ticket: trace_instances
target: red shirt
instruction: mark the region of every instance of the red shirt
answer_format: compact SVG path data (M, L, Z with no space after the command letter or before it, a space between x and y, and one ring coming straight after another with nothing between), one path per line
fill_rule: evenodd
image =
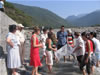
M89 49L89 47L88 42L90 44L91 54L93 51L93 42L90 40L89 39L87 43L86 41L86 53L88 53Z

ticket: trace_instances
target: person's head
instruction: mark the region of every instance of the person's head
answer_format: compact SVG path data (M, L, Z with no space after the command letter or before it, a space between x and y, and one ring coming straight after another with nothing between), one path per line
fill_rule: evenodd
M14 33L16 32L16 25L14 24L10 25L9 26L9 32Z
M52 39L53 33L49 33L48 36L49 39Z
M86 31L85 33L84 31L81 35L83 40L86 41L88 39Z
M23 31L21 30L25 27L21 24L16 25L18 26L18 30Z
M81 35L80 34L79 32L75 32L74 34L75 38L77 38Z
M49 28L49 32L53 32L53 28Z
M61 32L64 32L64 26L62 24L61 28Z
M44 28L43 31L44 34L47 34L48 33L48 29Z
M40 28L36 26L35 28L34 26L34 34L35 32L38 36L40 33Z
M72 34L72 33L71 29L69 29L67 30L68 34Z
M95 37L97 36L95 32L90 32L89 36L92 40L93 37L97 38Z

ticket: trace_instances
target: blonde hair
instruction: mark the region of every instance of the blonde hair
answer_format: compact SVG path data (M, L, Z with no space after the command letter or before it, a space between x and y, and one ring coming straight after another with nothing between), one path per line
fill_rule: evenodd
M36 26L32 29L34 29L34 32L36 32L40 31L40 28L37 26Z

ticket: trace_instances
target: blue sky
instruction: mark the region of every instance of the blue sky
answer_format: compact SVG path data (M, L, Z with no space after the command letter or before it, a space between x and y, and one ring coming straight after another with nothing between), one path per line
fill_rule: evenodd
M64 18L69 17L67 16L73 15L84 14L92 12L96 10L100 10L100 0L7 0L7 1L21 4L32 6L36 6L47 9L51 11Z

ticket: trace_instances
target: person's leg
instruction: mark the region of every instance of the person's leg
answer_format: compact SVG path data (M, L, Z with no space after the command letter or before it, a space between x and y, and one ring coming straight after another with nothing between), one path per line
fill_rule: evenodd
M91 71L92 73L91 68L91 63L90 59L88 59L88 63L86 64L86 68L88 75L91 75Z
M16 75L16 69L12 69L12 74L15 75Z
M82 73L83 71L83 75L86 75L86 71L83 69Z
M80 70L82 71L83 75L86 75L86 70L85 72L84 66L86 65L85 62L86 56L85 54L84 58L80 64Z
M22 64L24 64L24 60L25 50L25 44L23 42L21 46L22 46Z
M64 58L64 62L66 62L66 56L62 57Z
M50 73L52 73L52 65L48 65L49 74Z
M99 67L99 61L97 61L96 66L97 67Z
M94 64L91 68L92 74L93 75L94 73Z
M36 66L35 68L33 67L32 71L32 75L35 75L36 70Z
M42 63L45 57L44 54L41 60Z
M36 71L35 75L42 75L38 73L38 67L36 67Z

